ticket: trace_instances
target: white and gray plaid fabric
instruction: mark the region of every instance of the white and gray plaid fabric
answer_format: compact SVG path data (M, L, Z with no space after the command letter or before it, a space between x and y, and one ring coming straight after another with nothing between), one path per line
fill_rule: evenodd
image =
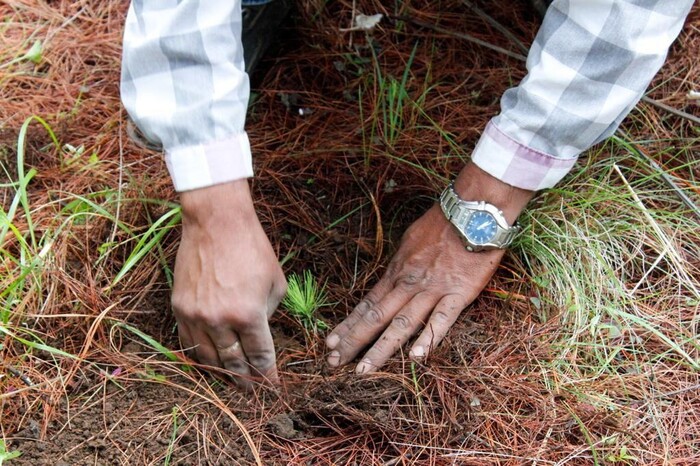
M501 113L488 124L472 155L472 160L487 172L509 184L526 189L537 190L554 186L570 170L579 154L594 144L610 136L642 96L650 81L664 62L668 49L680 30L694 0L555 0L549 8L528 56L527 64L528 74L518 86L505 92L501 101Z
M571 168L578 155L596 142L609 136L634 106L663 62L669 47L679 32L694 0L555 0L549 10L529 54L527 76L518 86L507 91L501 100L501 113L489 123L472 155L473 161L483 169L511 185L533 190L554 186ZM243 128L249 93L248 79L244 69L241 41L241 1L171 0L150 1L132 0L125 28L122 77L122 99L129 114L148 138L163 144L170 173L177 190L184 191L253 176L250 144Z
M132 118L149 140L163 144L167 165L176 190L183 191L253 176L250 146L244 126L249 94L249 80L245 72L241 39L241 1L181 0L133 0L127 16L124 36L121 93L123 103Z

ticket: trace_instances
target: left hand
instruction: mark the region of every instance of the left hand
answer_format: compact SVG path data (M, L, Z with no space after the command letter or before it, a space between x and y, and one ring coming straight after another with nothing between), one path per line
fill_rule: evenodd
M344 365L356 357L358 353L381 334L381 336L356 367L356 373L366 373L378 369L421 328L426 327L413 345L409 354L413 357L427 356L431 349L439 344L465 307L472 302L486 285L496 269L504 253L500 250L476 253L467 252L454 227L446 220L439 206L434 206L406 231L399 249L382 278L357 306L354 310L327 338L327 346L333 350L327 359L330 366Z
M329 366L336 367L349 363L369 344L379 337L375 344L369 349L356 368L357 373L369 373L379 368L424 326L423 331L414 343L409 353L411 358L423 358L440 343L461 313L482 291L497 268L504 254L503 250L467 252L455 227L446 219L439 206L435 205L406 231L399 248L383 277L355 308L351 314L327 336L326 345L331 351L327 359ZM506 217L511 224L533 195L532 191L524 191L505 184L487 174L474 165L467 165L456 182L456 188L464 199L485 200L504 207Z

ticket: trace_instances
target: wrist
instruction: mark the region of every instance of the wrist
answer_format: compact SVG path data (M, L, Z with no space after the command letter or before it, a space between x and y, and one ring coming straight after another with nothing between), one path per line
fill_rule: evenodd
M183 217L183 226L207 226L211 224L220 225L243 218L256 215L247 178L180 193L180 199Z
M501 210L508 223L512 225L534 195L535 191L524 190L505 183L489 174L470 161L460 172L454 182L454 189L460 198L469 201L486 201Z

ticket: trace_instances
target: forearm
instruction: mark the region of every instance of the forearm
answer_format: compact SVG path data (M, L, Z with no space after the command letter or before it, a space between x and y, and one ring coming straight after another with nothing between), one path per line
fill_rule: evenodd
M668 49L679 32L693 2L688 0L644 2L644 7L635 5L634 1L618 1L558 0L550 7L529 54L527 64L528 74L518 86L507 91L501 101L501 113L488 124L471 158L480 168L508 184L530 190L552 187L570 170L579 154L594 144L610 136L642 96L650 81L664 62Z
M199 0L185 0L169 6L143 0L134 0L131 5L125 27L121 90L123 103L131 117L149 139L163 144L168 167L177 191L183 191L200 188L252 176L252 163L249 141L243 128L249 95L248 77L244 70L241 36L241 18L240 1L206 2Z

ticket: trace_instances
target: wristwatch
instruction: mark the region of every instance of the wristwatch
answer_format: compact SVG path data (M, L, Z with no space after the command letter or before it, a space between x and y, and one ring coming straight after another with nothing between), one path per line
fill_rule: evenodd
M464 241L466 249L471 252L498 249L503 249L510 245L520 228L518 224L510 226L500 210L495 206L484 201L463 201L454 190L454 181L447 186L440 197L440 206L447 219L454 225Z

